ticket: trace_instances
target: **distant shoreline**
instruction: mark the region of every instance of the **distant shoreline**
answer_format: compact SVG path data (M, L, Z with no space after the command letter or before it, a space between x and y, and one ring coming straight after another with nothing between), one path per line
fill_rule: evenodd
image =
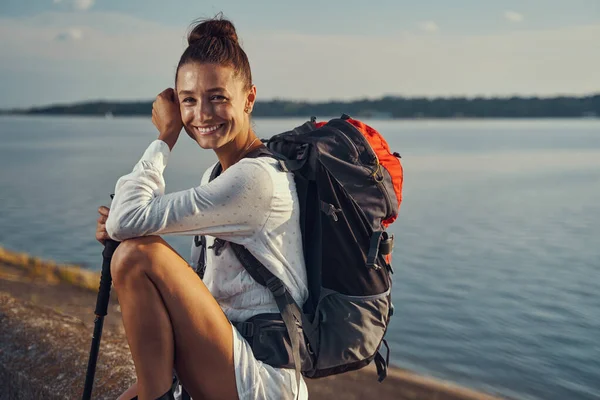
M368 99L348 101L311 102L281 100L257 101L252 116L259 118L307 118L311 116L335 116L345 113L357 118L391 119L492 119L513 118L517 119L548 118L574 118L591 119L600 118L600 94L580 97L557 97L547 98L529 97L485 98L481 97L471 98L462 97L450 98L409 98L389 96L373 100ZM151 117L152 101L91 101L69 104L60 104L38 107L4 110L0 110L0 115L53 115L115 117Z

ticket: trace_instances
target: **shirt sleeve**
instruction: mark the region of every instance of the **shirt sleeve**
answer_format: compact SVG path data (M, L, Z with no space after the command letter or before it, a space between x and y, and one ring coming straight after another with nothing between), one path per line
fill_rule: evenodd
M135 237L166 234L189 235L210 235L243 244L243 239L251 236L263 227L269 216L273 194L273 181L267 165L258 159L243 159L229 168L213 181L204 185L173 193L165 194L165 183L163 175L170 152L167 144L159 139L150 144L131 173L121 177L117 182L109 216L105 226L110 237L120 241Z

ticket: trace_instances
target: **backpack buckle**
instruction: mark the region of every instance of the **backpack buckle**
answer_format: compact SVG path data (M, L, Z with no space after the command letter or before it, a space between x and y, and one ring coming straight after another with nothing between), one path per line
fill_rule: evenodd
M379 245L379 251L383 256L388 255L392 253L394 241L394 237L392 233L392 235L388 235L388 233L384 231L382 234L382 239Z
M251 322L242 322L240 323L236 323L235 326L242 336L246 338L252 337L254 334L254 324Z
M217 238L215 238L212 246L209 246L208 249L213 249L215 253L216 256L220 256L224 248L227 243L227 241Z
M367 257L367 264L366 262L367 267L378 270L382 267L377 263L377 261L381 239L384 232L380 231L375 231L371 237L371 240Z
M274 296L280 296L284 294L285 292L285 288L282 281L278 278L274 276L271 277L271 278L267 280L266 285L271 292L272 292Z
M386 256L392 253L393 247L394 238L393 234L389 235L386 231L379 231L372 234L369 250L367 257L367 266L376 270L378 270L382 267L377 263L377 258L381 255Z
M337 208L332 204L327 203L321 200L320 205L320 210L326 214L328 216L329 216L336 222L340 219L337 215L338 212L342 212L342 209Z

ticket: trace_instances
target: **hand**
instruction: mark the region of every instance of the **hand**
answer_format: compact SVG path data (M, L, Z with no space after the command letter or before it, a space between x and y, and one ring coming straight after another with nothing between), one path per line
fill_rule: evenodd
M100 206L98 210L100 215L97 221L96 235L96 239L103 245L107 239L111 239L108 234L106 230L106 221L109 215L110 209L104 206Z
M152 115L152 122L157 128L159 132L159 139L164 141L168 144L170 149L174 147L183 126L180 113L179 102L175 92L173 88L167 88L157 96L153 104Z
M137 384L137 382L136 382L131 386L123 393L116 399L119 400L130 400L134 398L134 397L138 395Z

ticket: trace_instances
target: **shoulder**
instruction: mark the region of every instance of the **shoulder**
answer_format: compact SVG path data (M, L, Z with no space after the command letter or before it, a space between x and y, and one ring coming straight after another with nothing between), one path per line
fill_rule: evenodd
M235 168L240 169L245 171L250 170L256 173L273 175L282 172L278 161L271 157L260 157L256 158L245 158L241 160L230 168Z
M228 199L243 197L244 198L253 198L254 201L271 199L276 190L274 188L280 186L280 179L278 175L277 167L278 163L270 161L268 158L260 158L256 159L243 159L230 167L211 182L210 177L214 168L217 164L216 163L207 169L203 176L201 186L206 191L212 193L221 193ZM258 196L254 195L247 196L251 193L261 193Z
M258 158L245 158L241 160L222 173L221 176L234 176L238 178L251 178L251 180L263 179L267 179L271 180L276 179L280 179L283 171L280 166L279 162L273 158L269 157L260 157ZM201 179L201 183L204 184L208 183L213 170L216 167L217 163L213 163L210 167L206 169Z

